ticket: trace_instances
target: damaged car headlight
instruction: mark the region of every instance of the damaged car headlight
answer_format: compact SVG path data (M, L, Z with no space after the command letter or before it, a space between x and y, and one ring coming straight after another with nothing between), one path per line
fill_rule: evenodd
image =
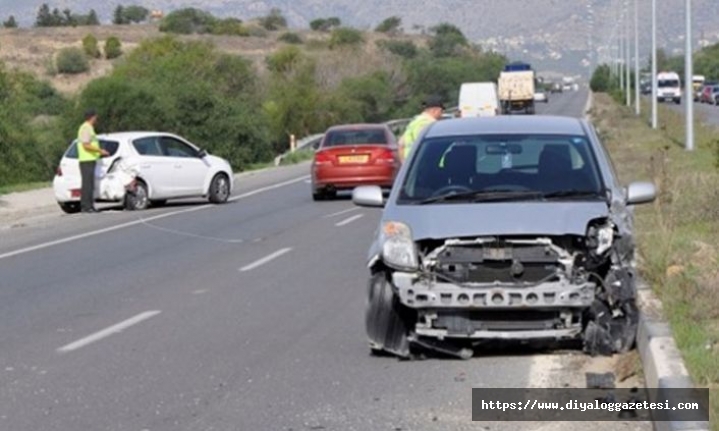
M410 228L406 224L399 222L389 221L382 224L382 254L384 262L388 265L399 269L410 270L417 269L419 265L417 249L412 237Z
M614 227L611 223L609 224L594 226L590 226L587 233L587 246L598 255L601 255L611 248L614 240Z

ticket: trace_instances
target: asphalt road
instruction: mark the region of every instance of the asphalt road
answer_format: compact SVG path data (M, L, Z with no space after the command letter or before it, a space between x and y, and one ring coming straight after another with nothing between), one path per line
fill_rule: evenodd
M716 106L697 102L693 102L694 110L694 118L714 127L719 127L719 106ZM685 114L686 107L684 98L680 104L676 104L668 102L664 102L671 109L683 115ZM650 97L648 101L652 101Z
M483 352L467 361L438 358L408 362L370 355L362 327L367 273L364 262L369 241L380 214L378 210L354 208L347 198L331 202L311 201L307 163L255 175L240 182L231 203L218 206L189 202L143 212L106 211L100 214L48 218L0 232L0 430L16 431L187 430L494 430L648 429L650 424L586 423L471 423L471 387L583 387L585 370L607 371L607 358L589 358L577 351L538 351L507 348ZM556 95L538 113L581 116L586 102L586 91Z

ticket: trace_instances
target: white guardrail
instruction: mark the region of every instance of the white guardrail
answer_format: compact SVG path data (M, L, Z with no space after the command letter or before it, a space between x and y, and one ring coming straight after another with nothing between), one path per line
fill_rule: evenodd
M283 158L289 154L296 151L308 149L316 150L324 135L324 133L318 133L303 138L297 141L294 150L290 150L278 156L274 160L274 165L279 166ZM397 136L401 135L406 127L413 118L405 118L403 119L397 119L384 122L393 132ZM446 117L453 117L458 108L454 107L446 110Z

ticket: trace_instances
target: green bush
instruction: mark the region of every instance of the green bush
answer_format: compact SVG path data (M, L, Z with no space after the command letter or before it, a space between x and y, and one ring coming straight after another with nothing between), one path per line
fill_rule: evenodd
M335 16L330 18L321 18L315 19L310 22L310 28L315 31L319 31L326 32L341 25L341 20Z
M608 65L602 64L594 71L590 81L590 87L592 91L597 92L608 92L611 86L611 82L610 69Z
M279 41L291 44L302 44L303 42L302 38L297 34L292 32L286 32L281 35L278 39Z
M266 65L271 72L283 74L287 73L294 69L302 62L304 58L301 50L295 46L287 46L280 49L266 58Z
M57 69L59 73L70 74L77 74L87 72L89 69L89 63L86 54L82 49L72 47L70 48L64 48L59 51L56 61Z
M89 34L84 37L82 41L83 49L86 55L92 58L100 58L102 55L99 49L98 44L98 40L93 34Z
M159 27L159 31L163 32L181 34L206 33L210 33L216 22L216 18L211 15L211 14L195 8L184 8L172 12L164 17Z
M401 18L397 16L392 16L384 20L375 28L375 32L379 32L383 33L394 34L398 33L400 31L401 23Z
M343 46L355 46L360 44L364 41L362 33L356 29L345 27L341 27L333 30L330 37L329 47L332 49Z
M410 40L405 41L393 40L381 40L376 42L379 47L401 57L409 59L416 57L419 52L417 46Z
M243 36L244 37L250 35L250 31L245 26L242 21L236 18L225 18L227 19L216 20L212 26L210 30L211 33L217 35Z
M105 42L104 50L106 59L113 59L118 57L122 55L122 49L120 40L114 36L110 36Z

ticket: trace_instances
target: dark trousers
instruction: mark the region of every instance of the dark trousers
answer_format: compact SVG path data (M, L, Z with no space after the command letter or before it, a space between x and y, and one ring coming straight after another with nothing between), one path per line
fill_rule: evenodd
M84 161L79 163L80 167L82 181L81 196L81 210L86 211L94 208L94 196L95 174L96 161Z

